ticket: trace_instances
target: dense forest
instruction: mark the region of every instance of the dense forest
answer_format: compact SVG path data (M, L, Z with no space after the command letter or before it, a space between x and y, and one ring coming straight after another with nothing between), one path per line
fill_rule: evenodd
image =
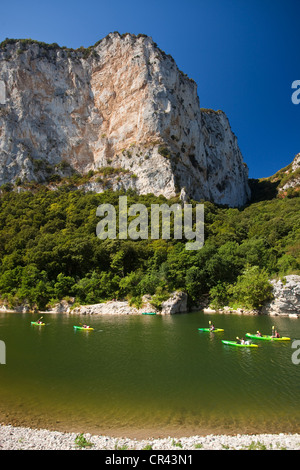
M195 251L185 250L186 240L118 240L100 240L96 235L96 227L100 217L95 216L99 204L110 203L118 210L119 196L126 193L109 191L99 194L77 190L65 184L52 191L41 185L31 190L16 191L9 187L2 188L0 200L0 283L1 302L13 307L24 303L41 310L61 299L73 297L76 303L85 304L102 302L111 299L127 299L139 307L143 294L151 294L153 305L158 306L173 291L179 289L187 292L190 305L209 295L213 306L230 305L259 308L263 301L271 296L269 279L293 273L300 274L300 197L273 198L269 200L254 202L241 209L236 209L218 206L210 202L205 202L205 243L202 249ZM147 205L180 202L178 197L168 201L163 196L157 197L152 194L139 196L129 189L126 194L130 205L138 202Z

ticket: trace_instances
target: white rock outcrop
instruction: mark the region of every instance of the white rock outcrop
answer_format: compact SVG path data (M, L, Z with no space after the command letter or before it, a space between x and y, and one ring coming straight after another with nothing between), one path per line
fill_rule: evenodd
M296 275L289 275L285 276L283 280L271 281L273 288L273 293L274 299L270 302L266 303L262 309L262 313L272 315L282 315L300 316L300 276Z
M290 170L288 173L291 175L288 181L282 186L281 191L285 191L290 188L296 188L300 189L300 174L299 176L300 168L300 153L298 153L292 162Z
M71 167L81 173L109 166L128 170L129 174L121 174L113 181L113 189L133 187L140 194L153 193L171 197L185 188L187 195L197 200L208 199L217 203L240 207L249 199L248 171L227 118L224 112L200 109L196 83L178 69L172 57L160 50L149 36L112 33L90 49L67 50L56 45L45 45L36 42L11 40L5 41L0 45L0 80L3 98L0 103L0 185L18 180L44 181L52 174L69 174ZM101 184L94 183L94 190L103 191Z
M79 306L72 309L67 305L64 312L71 314L94 315L140 315L146 312L154 312L160 315L170 315L180 313L187 313L187 294L181 291L174 291L166 301L162 302L161 309L158 309L151 305L151 295L146 295L142 297L142 306L139 308L130 305L128 301L120 301L116 300L108 301L103 303ZM56 307L55 309L51 311L56 311Z
M170 298L163 302L162 303L162 309L161 314L168 315L170 315L180 313L185 313L188 311L187 304L187 297L188 297L186 293L181 291L175 291L177 292L172 293L170 297Z

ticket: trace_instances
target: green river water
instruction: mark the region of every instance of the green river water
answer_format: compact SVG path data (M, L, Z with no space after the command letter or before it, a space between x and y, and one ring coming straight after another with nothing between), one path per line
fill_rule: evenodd
M300 320L295 319L263 316L211 315L197 312L171 316L98 316L86 317L45 314L45 327L31 326L30 321L37 319L38 315L12 313L0 314L0 339L6 344L6 364L0 364L0 422L42 428L133 437L183 436L212 433L300 432L300 365L293 364L292 355L296 350L292 348L293 340L300 339ZM222 344L221 339L231 339L258 330L269 335L274 324L281 334L292 339L288 342L257 342L259 348L248 349L235 348ZM199 332L197 328L208 326L209 319L226 332L215 334ZM72 326L84 321L94 327L94 331L75 331Z

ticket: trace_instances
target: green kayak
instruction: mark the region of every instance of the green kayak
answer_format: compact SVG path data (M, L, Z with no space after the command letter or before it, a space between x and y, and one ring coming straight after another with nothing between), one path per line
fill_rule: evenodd
M94 330L94 328L90 327L78 326L74 326L74 329L82 330L91 331L89 330Z
M45 323L42 322L42 323L37 322L33 321L32 320L31 325L41 326L45 326Z
M245 348L253 347L251 348L255 347L258 347L258 345L254 344L241 344L235 341L232 341L222 340L222 344L223 343L227 345L239 347L247 347Z
M291 339L288 337L283 337L277 338L273 337L270 335L265 335L259 336L255 334L246 333L245 337L246 336L248 338L260 340L273 341L287 341Z
M198 328L199 331L210 332L223 332L224 330L225 329L216 328L213 330L212 330L209 328Z
M143 312L142 315L156 315L156 312Z

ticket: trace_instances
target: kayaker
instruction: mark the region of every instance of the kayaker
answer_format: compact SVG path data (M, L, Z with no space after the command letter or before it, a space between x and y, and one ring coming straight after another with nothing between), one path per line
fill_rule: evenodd
M237 338L236 336L237 344L244 344L244 339L242 338L241 340L238 336Z
M263 335L259 332L261 331L257 331L256 336L262 337L261 336Z
M83 325L83 328L89 328L89 325L85 325L87 324Z
M210 322L209 321L210 326L209 327L210 331L214 331L215 330L215 326Z
M276 331L274 326L272 326L272 333L271 337L276 338L280 338L280 335L277 330Z

